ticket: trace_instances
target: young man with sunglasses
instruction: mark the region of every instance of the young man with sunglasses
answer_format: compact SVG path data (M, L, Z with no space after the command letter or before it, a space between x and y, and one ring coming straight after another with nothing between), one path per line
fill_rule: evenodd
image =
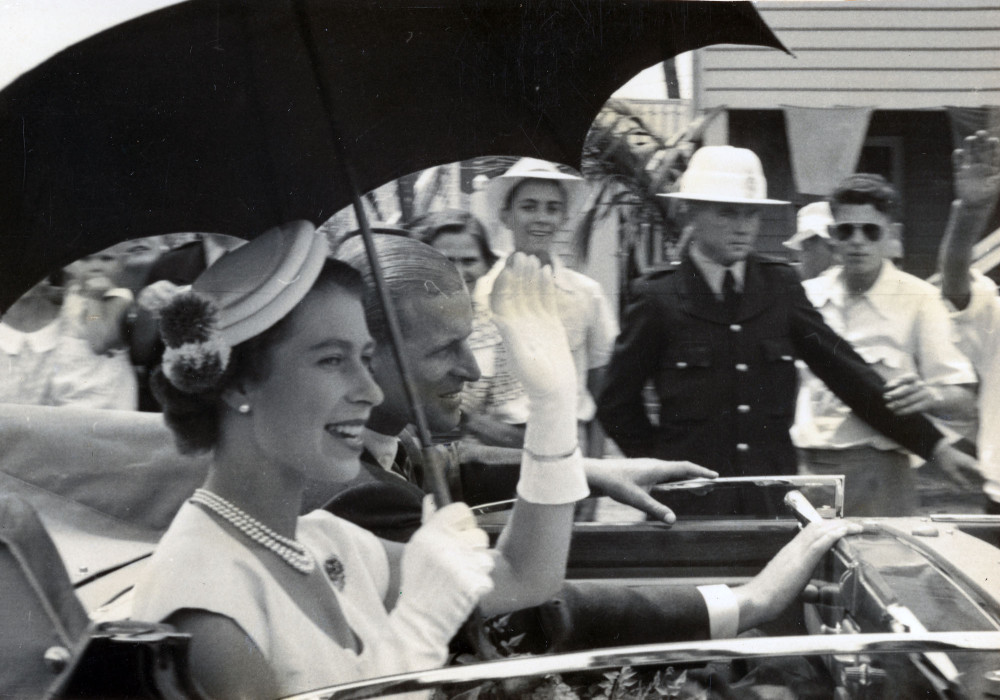
M885 396L889 409L901 416L922 413L949 419L974 417L976 377L970 363L953 345L948 314L936 287L895 267L889 258L891 242L898 239L900 225L893 220L898 199L892 186L880 175L854 174L842 181L831 197L833 220L829 230L843 264L804 284L808 297L832 329L842 336L887 382ZM851 515L906 515L914 513L918 500L908 454L899 444L874 430L839 400L823 382L808 370L804 372L792 435L799 450L801 470L808 474L846 474L845 512Z

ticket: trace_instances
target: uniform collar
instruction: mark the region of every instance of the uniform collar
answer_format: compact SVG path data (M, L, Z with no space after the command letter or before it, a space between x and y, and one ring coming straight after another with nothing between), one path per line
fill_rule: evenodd
M5 323L0 322L0 350L9 355L18 355L25 346L29 347L34 353L41 353L48 352L57 347L59 324L57 319L37 331L26 333L15 330Z
M721 297L723 290L723 284L726 271L730 270L734 276L736 290L742 293L746 271L746 260L738 261L727 267L722 265L706 256L699 248L696 241L689 248L691 260L702 274L709 287L716 296Z

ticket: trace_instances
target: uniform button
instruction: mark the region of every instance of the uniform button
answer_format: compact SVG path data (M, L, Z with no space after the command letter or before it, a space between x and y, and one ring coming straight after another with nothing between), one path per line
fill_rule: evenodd
M682 362L677 362L675 366L679 369L683 369L688 367L688 363L681 361Z
M735 369L740 372L746 372L748 369L748 365L744 363L739 363L735 365Z
M742 331L742 326L739 324L733 324L728 328L733 332L738 332Z
M742 414L745 414L750 412L751 408L749 405L742 404L737 406L737 411Z
M737 451L742 452L746 452L750 449L748 444L744 443L738 443L736 446Z

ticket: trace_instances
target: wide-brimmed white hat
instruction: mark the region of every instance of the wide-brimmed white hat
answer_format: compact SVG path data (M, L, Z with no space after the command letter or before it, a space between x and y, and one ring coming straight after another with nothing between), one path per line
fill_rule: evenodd
M578 176L563 172L553 163L535 158L522 158L503 174L492 179L486 187L486 191L488 211L498 216L507 203L511 191L524 180L533 179L558 181L567 195L566 210L570 217L576 212L586 194L586 182Z
M787 247L794 250L802 250L802 244L807 240L813 237L819 237L830 241L829 227L834 221L829 203L824 201L809 204L801 208L797 214L797 232L782 244Z
M790 202L767 198L767 186L760 160L752 150L730 146L706 146L697 150L692 157L687 168L678 181L679 191L658 195L671 198L714 202L782 205Z

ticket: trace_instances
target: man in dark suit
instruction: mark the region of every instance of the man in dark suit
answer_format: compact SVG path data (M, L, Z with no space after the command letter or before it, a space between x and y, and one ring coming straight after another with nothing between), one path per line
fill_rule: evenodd
M598 418L625 455L690 460L728 476L791 475L797 472L797 457L788 433L794 416L797 382L796 359L801 359L857 414L873 427L924 458L937 457L946 471L959 481L962 471L975 470L975 461L951 447L924 416L897 416L885 406L883 381L846 342L829 328L807 299L795 272L789 265L757 256L752 252L763 208L788 203L766 198L766 184L759 158L749 150L720 145L697 150L680 182L679 191L665 196L678 199L691 242L681 263L637 282L598 402ZM681 508L685 512L711 511L746 512L761 506L732 498L718 498L716 504ZM642 389L651 379L659 399L659 422L655 427L646 414Z

